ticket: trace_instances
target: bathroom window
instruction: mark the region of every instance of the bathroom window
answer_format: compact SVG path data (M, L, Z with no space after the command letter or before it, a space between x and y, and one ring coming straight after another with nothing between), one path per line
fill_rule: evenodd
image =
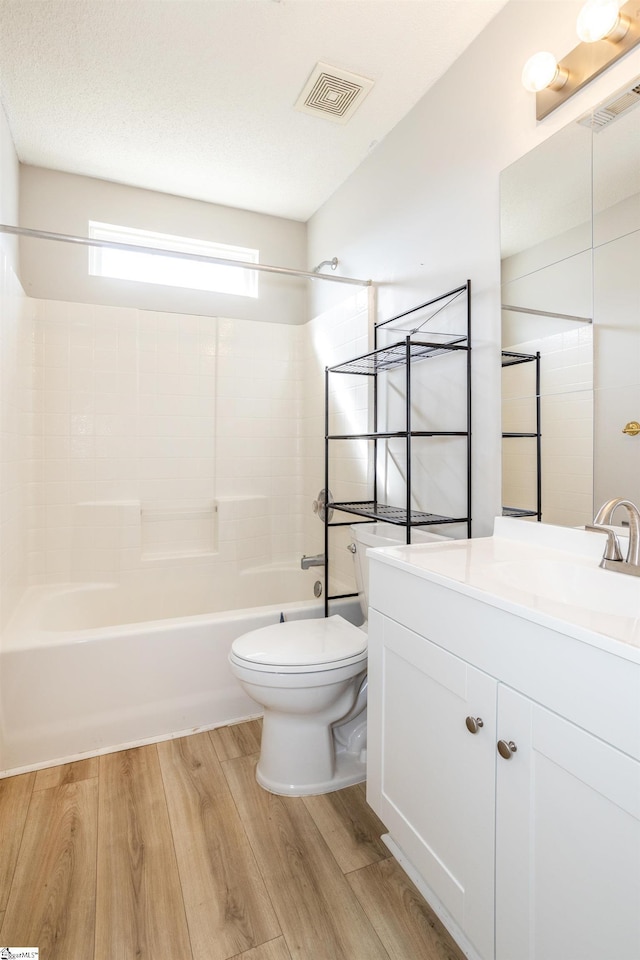
M89 247L89 274L95 276L187 288L198 290L256 298L258 294L258 278L257 271L149 253L98 247ZM89 221L89 238L142 246L254 263L259 263L259 250L191 238L171 235L99 222Z

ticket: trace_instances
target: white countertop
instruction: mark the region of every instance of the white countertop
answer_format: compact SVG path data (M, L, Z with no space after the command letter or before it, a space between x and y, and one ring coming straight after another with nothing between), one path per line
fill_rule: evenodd
M529 523L509 518L496 518L493 537L383 548L368 552L371 558L472 597L640 664L640 578L599 568L607 536L581 530Z

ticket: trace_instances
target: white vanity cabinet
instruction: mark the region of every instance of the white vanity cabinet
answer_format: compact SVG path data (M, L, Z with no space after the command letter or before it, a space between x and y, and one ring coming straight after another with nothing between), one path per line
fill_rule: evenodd
M369 746L368 799L389 830L388 844L471 959L476 960L629 960L640 959L640 664L515 615L438 581L401 560L403 547L393 561L371 554L371 608L369 623Z
M499 685L498 732L518 747L508 761L498 756L497 767L496 834L496 959L502 960L601 960L606 957L627 960L640 958L640 763L510 688Z
M390 619L372 611L369 626L377 640L369 646L369 690L375 690L375 704L369 697L369 711L373 710L380 736L368 738L368 797L396 843L485 958L493 955L493 942L496 686L497 681Z

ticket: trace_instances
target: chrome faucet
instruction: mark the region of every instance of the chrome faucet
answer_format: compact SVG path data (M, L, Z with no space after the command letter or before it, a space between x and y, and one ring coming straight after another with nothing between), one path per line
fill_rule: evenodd
M640 512L635 504L628 500L621 498L615 498L604 503L598 511L594 519L593 525L589 525L585 529L595 532L603 532L607 534L607 541L600 566L605 569L637 576L640 576ZM618 539L611 523L614 512L620 505L627 510L629 521L629 541L626 559L623 560Z
M317 554L319 555L309 556L304 555L301 559L301 569L306 570L313 566L325 566L325 554Z

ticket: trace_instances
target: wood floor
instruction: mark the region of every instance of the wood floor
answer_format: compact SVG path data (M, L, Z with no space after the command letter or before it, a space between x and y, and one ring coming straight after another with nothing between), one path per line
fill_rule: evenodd
M259 721L250 722L10 778L0 782L0 944L39 947L41 960L369 960L464 960L462 954L378 837L386 830L366 803L362 784L316 798L278 798L256 785L254 773L260 737Z

